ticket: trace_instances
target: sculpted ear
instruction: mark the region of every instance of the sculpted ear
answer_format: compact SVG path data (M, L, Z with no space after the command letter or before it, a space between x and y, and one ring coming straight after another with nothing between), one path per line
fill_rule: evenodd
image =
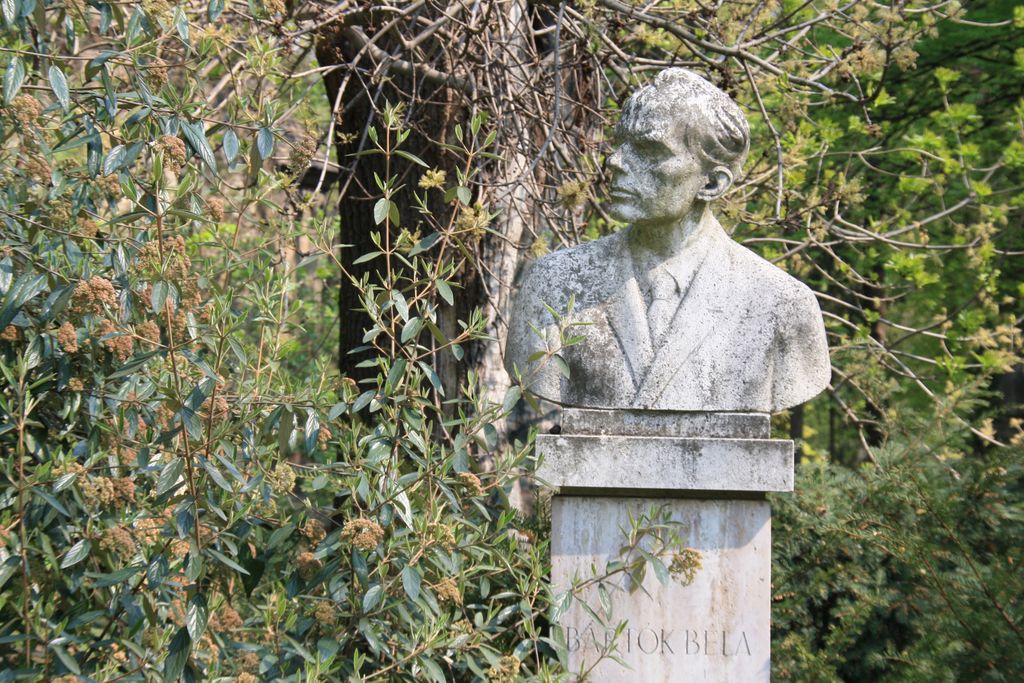
M698 199L705 201L712 201L719 198L731 187L733 180L733 176L730 170L723 166L716 166L708 175L704 187L699 190L697 194Z

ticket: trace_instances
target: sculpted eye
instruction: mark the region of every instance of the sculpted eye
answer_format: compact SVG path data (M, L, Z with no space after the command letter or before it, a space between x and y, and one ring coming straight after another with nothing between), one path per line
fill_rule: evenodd
M661 142L653 140L641 140L636 143L635 147L639 153L647 157L661 159L669 156L669 150L665 144Z

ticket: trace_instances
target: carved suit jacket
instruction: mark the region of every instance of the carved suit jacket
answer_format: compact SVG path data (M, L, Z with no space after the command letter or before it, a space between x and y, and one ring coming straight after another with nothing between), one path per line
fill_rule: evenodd
M705 243L695 252L701 261L660 343L651 342L646 304L635 276L625 232L547 255L531 264L525 273L513 309L505 352L505 367L536 395L559 404L582 407L690 411L778 411L810 399L828 386L830 366L821 312L810 288L734 241L716 223L699 236ZM584 337L583 342L560 349L557 321L547 307L564 316L573 296L574 306L563 322L582 324L569 330ZM552 360L527 362L537 351L557 351L569 369Z

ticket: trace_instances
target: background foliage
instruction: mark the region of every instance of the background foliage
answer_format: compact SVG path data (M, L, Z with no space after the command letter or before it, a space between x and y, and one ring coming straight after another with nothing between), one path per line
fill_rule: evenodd
M778 433L801 441L797 493L776 499L774 675L781 680L1013 680L1024 670L1020 395L1021 208L1024 203L1024 13L1011 2L668 2L284 3L3 1L0 217L0 447L4 455L0 515L0 680L276 679L495 680L558 677L558 644L547 639L547 617L564 603L546 594L544 496L521 503L530 431L558 417L526 411L501 368L499 343L517 268L527 258L615 230L601 210L606 133L625 95L664 65L694 67L732 94L748 112L755 138L746 174L720 211L736 238L815 287L826 316L835 376L827 394L775 420Z

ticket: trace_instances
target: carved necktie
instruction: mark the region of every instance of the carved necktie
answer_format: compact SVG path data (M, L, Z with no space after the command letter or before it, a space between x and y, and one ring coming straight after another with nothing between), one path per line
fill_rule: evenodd
M648 274L648 296L649 304L647 312L647 318L652 344L657 345L661 343L664 335L670 326L680 302L680 290L676 279L662 264Z

